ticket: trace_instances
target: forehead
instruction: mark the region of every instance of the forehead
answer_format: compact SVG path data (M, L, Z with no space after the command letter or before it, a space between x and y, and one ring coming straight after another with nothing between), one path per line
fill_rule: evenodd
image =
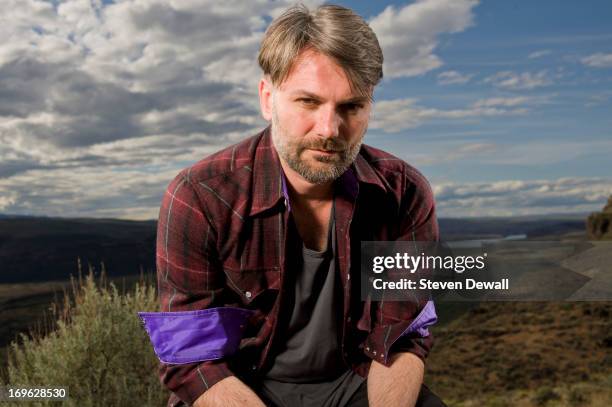
M307 49L301 52L293 64L286 79L280 84L280 90L289 93L294 93L302 91L317 95L325 99L336 100L347 99L359 96L352 90L347 76L342 67L329 57L314 50Z

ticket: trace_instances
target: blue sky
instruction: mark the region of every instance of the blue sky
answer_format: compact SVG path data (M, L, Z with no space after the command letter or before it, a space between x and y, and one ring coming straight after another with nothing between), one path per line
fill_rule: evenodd
M199 1L173 2L163 0L110 2L10 0L3 12L0 34L9 40L0 44L0 213L154 219L166 185L180 169L221 148L250 135L265 125L258 113L255 87L260 74L255 58L265 25L292 2ZM612 2L423 0L415 2L338 1L364 16L377 34L385 55L385 78L374 94L376 102L366 143L396 154L421 170L430 180L436 197L440 216L501 216L585 212L600 209L612 191L612 117ZM312 6L322 2L311 0L305 3Z
M518 144L525 155L521 160L495 160L498 153L492 152L472 160L458 160L448 163L435 162L420 167L433 179L467 182L496 181L514 178L525 180L559 177L590 177L605 176L611 170L609 141L611 137L612 63L600 68L593 68L581 62L583 58L599 53L612 54L612 3L603 1L586 3L545 1L531 2L513 2L491 1L478 4L474 9L474 24L461 32L440 36L437 54L444 62L444 66L421 75L385 82L378 91L377 99L416 97L425 106L443 109L459 109L479 99L502 97L528 97L538 101L526 114L518 116L495 116L462 123L433 121L395 135L376 135L368 141L393 150L402 150L409 156L414 144L427 143L437 150L456 143L488 143L499 147L499 153ZM529 88L495 87L485 79L505 70L518 75L540 76L542 84ZM387 5L370 2L356 2L355 8L366 16L377 15ZM465 83L441 85L439 74L453 70L469 80ZM586 144L584 151L577 151L574 144ZM599 142L607 146L602 152ZM346 6L354 2L340 2Z

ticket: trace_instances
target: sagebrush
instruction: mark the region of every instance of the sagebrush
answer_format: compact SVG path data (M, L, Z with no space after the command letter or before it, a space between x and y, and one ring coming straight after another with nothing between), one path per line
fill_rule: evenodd
M55 308L55 329L45 334L21 335L19 343L12 343L9 355L8 380L11 386L43 387L58 386L68 387L69 400L61 405L84 407L89 406L164 406L168 394L160 385L157 373L158 361L137 315L137 311L156 311L158 307L155 285L142 279L131 289L121 294L113 283L107 284L103 278L96 279L91 272L85 279L73 280L72 295L65 294L64 306ZM39 403L45 405L58 402Z

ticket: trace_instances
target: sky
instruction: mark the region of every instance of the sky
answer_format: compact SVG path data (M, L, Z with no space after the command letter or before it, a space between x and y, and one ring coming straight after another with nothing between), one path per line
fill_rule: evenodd
M0 148L0 214L137 219L156 219L164 189L179 171L211 153L254 134L267 125L258 112L257 85L261 72L255 60L266 25L293 2L287 1L186 0L64 1L6 0L0 15ZM610 1L478 1L474 0L360 1L336 1L353 9L366 19L377 35L385 56L384 77L374 94L375 103L365 143L395 154L420 170L432 184L440 217L510 216L588 212L601 209L612 192L612 5ZM303 2L311 8L324 2L312 0Z

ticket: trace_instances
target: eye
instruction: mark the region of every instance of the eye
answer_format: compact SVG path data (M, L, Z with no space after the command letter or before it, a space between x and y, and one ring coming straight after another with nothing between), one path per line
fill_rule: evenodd
M359 111L359 110L363 108L363 104L359 103L348 103L343 105L342 104L341 109L344 111L351 113L355 113Z
M310 98L301 98L297 100L299 102L303 105L307 107L313 107L317 105L318 103L318 101L314 99Z

